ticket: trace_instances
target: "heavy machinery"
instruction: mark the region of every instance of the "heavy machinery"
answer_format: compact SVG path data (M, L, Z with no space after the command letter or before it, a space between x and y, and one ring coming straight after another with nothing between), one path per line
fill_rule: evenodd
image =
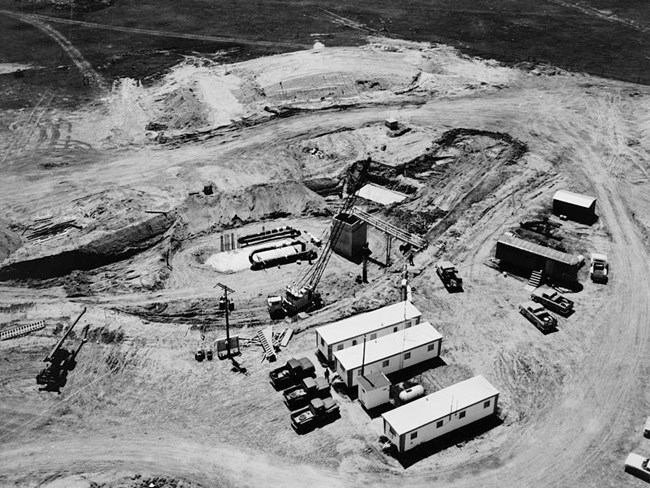
M37 374L36 379L37 384L42 386L41 390L56 392L60 393L60 389L67 383L67 379L68 373L76 367L77 363L76 358L82 346L87 340L89 325L86 325L82 332L81 341L76 350L69 351L61 347L65 340L84 314L86 310L85 306L80 314L64 333L56 345L43 361L49 363L44 369Z
M451 293L461 291L463 291L463 281L457 274L457 269L450 261L441 261L436 266L436 272L447 290Z
M284 297L271 296L267 297L267 308L272 319L279 319L288 316L294 316L302 312L308 312L322 308L322 299L317 290L318 285L332 254L334 248L343 229L343 225L333 225L330 235L318 259L314 264L302 277L298 282L286 286ZM369 158L364 161L359 161L354 164L348 177L347 190L347 195L337 214L351 214L357 198L357 192L365 182L371 159Z

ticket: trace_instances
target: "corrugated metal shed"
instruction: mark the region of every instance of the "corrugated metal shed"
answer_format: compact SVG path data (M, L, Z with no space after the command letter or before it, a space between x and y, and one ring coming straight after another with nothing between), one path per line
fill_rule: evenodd
M425 397L381 415L390 425L398 435L404 434L456 412L498 395L499 391L481 375L474 377L433 393Z
M553 249L509 235L504 235L499 240L499 242L517 249L524 250L567 265L573 266L577 266L580 262L577 256L566 253Z
M410 301L403 301L385 307L353 316L316 329L321 338L331 345L378 330L388 325L396 324L404 321L413 319L422 316L419 311Z
M428 322L424 322L419 324L379 338L371 341L367 341L365 345L365 364L368 365L391 357L395 355L424 345L442 339L442 335ZM364 361L363 352L364 346L363 343L352 347L335 352L334 355L338 362L347 372L360 367Z
M565 190L559 190L554 194L553 199L588 209L596 202L596 198L589 196L575 193Z

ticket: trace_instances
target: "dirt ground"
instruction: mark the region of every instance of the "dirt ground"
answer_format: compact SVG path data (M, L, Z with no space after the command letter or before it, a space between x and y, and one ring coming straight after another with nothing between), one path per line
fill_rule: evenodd
M449 47L374 39L364 47L309 50L225 65L188 59L149 87L125 78L84 108L3 112L0 244L0 327L45 320L47 327L24 337L0 342L0 485L25 487L248 486L371 486L390 485L476 487L642 486L622 470L627 452L650 453L650 443L640 431L650 409L648 349L648 293L650 92L646 87L551 69L522 70L460 55ZM291 326L298 332L272 365L263 360L259 346L244 347L239 358L248 375L232 372L230 362L194 362L202 326L209 342L225 336L215 283L222 282L234 289L233 333L248 339L270 324L264 300L301 276L310 264L301 262L261 271L221 272L204 263L216 251L222 235L239 235L289 225L323 238L341 201L335 191L352 162L371 156L370 180L410 193L405 201L387 208L361 201L360 207L426 237L430 245L409 265L414 303L443 336L442 363L416 377L430 392L481 373L501 392L498 426L403 463L381 451L381 417L370 417L357 401L336 392L342 418L307 435L295 435L280 394L268 384L268 372L291 357L306 355L316 363L313 326L396 301L405 257L393 246L392 266L370 265L368 285L355 282L361 268L334 254L320 285L326 307ZM500 273L487 265L499 235L549 211L552 194L560 187L597 196L598 221L591 226L561 221L562 243L573 253L607 252L613 273L607 285L592 284L584 267L579 274L583 288L572 294L577 313L560 321L557 333L543 335L517 312L517 304L527 299L526 278ZM34 378L62 328L85 305L92 335L60 395L38 391ZM443 256L457 264L465 285L464 293L448 294L432 267ZM383 261L386 250L384 235L370 228L369 241L375 259ZM383 122L393 117L411 131L392 135Z

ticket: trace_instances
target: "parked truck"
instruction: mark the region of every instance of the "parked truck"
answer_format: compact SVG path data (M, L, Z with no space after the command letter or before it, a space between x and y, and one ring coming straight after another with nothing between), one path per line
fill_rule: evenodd
M523 315L539 329L543 332L551 331L557 327L557 320L540 304L531 301L527 301L519 305L519 312Z
M436 266L436 271L448 292L455 292L463 290L463 281L457 274L457 270L454 264L448 261L441 261Z
M315 369L313 363L307 358L304 357L299 359L292 358L283 366L273 370L269 373L271 384L278 390L283 390L298 383L304 378L312 376L315 376Z
M321 377L313 378L309 377L302 380L300 384L287 389L283 394L285 403L290 410L295 410L303 407L307 405L309 401L315 398L325 398L330 396L330 385L326 378Z
M291 424L294 430L298 433L304 433L318 426L324 425L340 416L340 411L338 403L330 396L324 399L316 398L311 400L308 406L291 414Z
M608 260L606 254L596 253L591 253L591 259L590 274L592 282L604 283L608 283L609 273Z
M566 316L573 312L574 302L558 292L548 287L541 287L534 290L531 294L531 300L540 303L548 309L561 315Z

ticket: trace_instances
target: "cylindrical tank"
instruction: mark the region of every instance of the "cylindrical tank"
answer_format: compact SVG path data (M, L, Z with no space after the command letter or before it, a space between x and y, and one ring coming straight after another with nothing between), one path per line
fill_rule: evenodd
M414 400L424 395L425 391L423 385L416 385L409 388L399 393L399 399L402 403L406 403Z

